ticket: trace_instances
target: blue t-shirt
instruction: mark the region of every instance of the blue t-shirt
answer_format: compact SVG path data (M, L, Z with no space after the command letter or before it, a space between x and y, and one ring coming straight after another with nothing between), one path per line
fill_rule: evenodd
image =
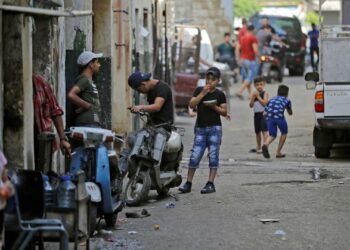
M284 112L286 108L289 109L291 109L291 102L288 98L281 96L276 96L272 98L271 98L265 107L265 111L267 114L267 119L280 119L284 118Z
M319 32L316 28L315 30L312 30L308 32L308 35L310 39L310 47L313 48L318 47L318 42Z

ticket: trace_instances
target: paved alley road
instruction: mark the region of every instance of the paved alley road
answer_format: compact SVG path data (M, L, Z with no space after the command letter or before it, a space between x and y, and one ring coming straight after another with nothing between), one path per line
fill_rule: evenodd
M284 150L287 158L281 159L272 158L267 160L260 155L247 152L256 145L253 127L253 112L248 106L248 100L242 101L232 96L230 109L233 120L224 122L223 142L221 149L221 165L216 182L216 193L203 195L199 191L206 182L208 173L207 159L205 157L195 176L192 191L188 194L178 194L177 188L170 191L178 198L177 202L173 197L159 199L155 191L151 192L150 201L141 207L127 208L119 215L118 230L113 230L111 235L98 234L92 241L92 249L164 249L168 250L189 249L313 249L349 249L350 240L348 236L350 228L350 177L348 152L343 149L333 152L333 158L325 160L315 159L313 155L312 139L313 117L313 91L306 91L303 78L285 78L285 82L290 88L290 99L292 100L294 115L287 117L290 131ZM188 160L192 144L194 119L187 117L176 117L177 125L186 128L186 134L183 139L185 147L184 158L181 169L183 178L186 177ZM315 167L328 169L328 178L316 182L312 181L309 171ZM151 213L150 217L134 219L125 219L125 211L140 211L144 208ZM278 84L268 84L266 88L271 97L276 94ZM262 224L259 219L277 219L279 222ZM231 90L231 94L239 89L240 84L234 84ZM270 148L270 154L274 156L276 141ZM167 202L175 203L175 208L165 208ZM155 223L160 225L159 231L154 229Z

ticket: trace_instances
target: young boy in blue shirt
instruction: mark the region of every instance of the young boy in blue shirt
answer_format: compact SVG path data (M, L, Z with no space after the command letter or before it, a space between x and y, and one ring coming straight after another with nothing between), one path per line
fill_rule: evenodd
M271 158L268 150L268 146L274 141L277 136L277 128L280 130L281 134L279 142L276 153L276 158L282 158L286 156L282 152L282 148L286 140L288 132L288 125L286 120L284 116L284 111L287 110L288 114L293 115L291 102L288 98L289 88L285 85L280 85L278 88L277 96L270 99L265 108L264 115L266 116L269 135L267 139L262 147L262 153L265 158Z

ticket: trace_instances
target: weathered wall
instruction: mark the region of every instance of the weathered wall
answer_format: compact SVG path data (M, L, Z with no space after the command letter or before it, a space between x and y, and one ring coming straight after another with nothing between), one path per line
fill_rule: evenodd
M0 56L1 54L0 59L0 149L3 150L3 125L4 111L3 106L4 102L3 91L3 75L2 71L3 67L2 63L3 59L2 44L2 11L0 11ZM4 0L0 0L0 4L2 4Z
M189 23L196 24L201 24L207 26L208 32L210 36L213 46L214 46L222 42L223 38L223 34L226 32L232 32L232 25L229 21L225 14L225 11L221 4L221 0L183 0L181 1L175 1L176 19L179 22Z
M131 91L127 83L128 76L130 73L131 64L130 35L130 10L129 1L115 0L113 3L113 13L112 24L113 28L112 37L113 35L112 52L112 95L111 103L112 111L112 129L119 133L124 133L128 131L132 128L132 122L130 113L127 111L127 107L131 105Z

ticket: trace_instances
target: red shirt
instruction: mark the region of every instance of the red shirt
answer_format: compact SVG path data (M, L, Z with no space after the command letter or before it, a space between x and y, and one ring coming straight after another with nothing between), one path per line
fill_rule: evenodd
M59 116L63 115L63 110L59 106L56 98L54 95L50 86L42 76L37 75L33 75L33 80L34 100L34 116L35 120L36 128L39 133L48 132L53 132L53 122L52 117Z
M241 50L240 58L243 59L253 61L251 60L255 60L255 55L253 47L254 42L256 44L258 43L257 40L256 36L252 34L246 34L246 35L242 37L240 42Z
M245 25L239 29L238 37L238 41L241 42L241 40L245 35L247 31L247 26Z

